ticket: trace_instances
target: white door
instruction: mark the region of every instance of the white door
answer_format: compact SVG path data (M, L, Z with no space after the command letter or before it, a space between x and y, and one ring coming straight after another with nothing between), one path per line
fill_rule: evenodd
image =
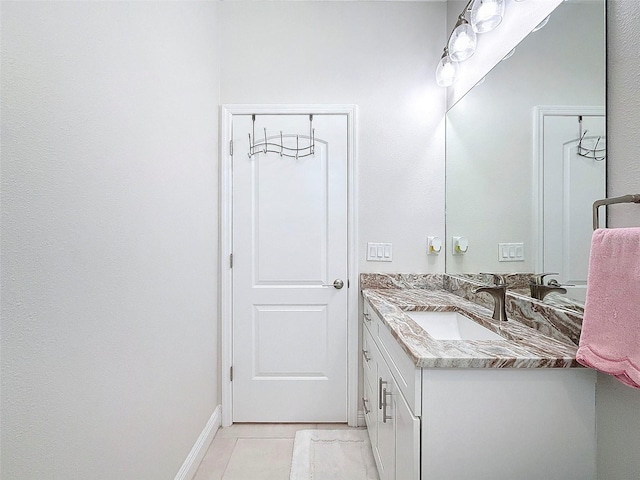
M585 296L592 229L592 206L593 202L606 196L606 159L578 155L581 132L578 114L566 116L545 116L544 123L544 238L543 272L559 272L558 282L576 286L567 288L567 295L583 301ZM587 132L582 141L584 147L603 149L605 145L605 116L582 116L582 132Z
M296 158L261 152L249 157L249 133L255 132L255 141L265 141L264 128L271 143L301 148L309 144L309 115L257 115L253 125L251 115L234 115L233 120L233 328L233 422L346 422L347 415L347 115L314 115L315 151L313 155Z

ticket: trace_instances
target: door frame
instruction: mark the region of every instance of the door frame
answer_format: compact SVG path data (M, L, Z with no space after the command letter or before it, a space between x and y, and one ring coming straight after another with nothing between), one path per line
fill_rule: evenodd
M540 239L544 229L544 135L544 119L548 116L604 116L606 121L606 112L604 106L577 106L555 105L541 105L533 108L533 123L534 127L533 140L532 173L532 220L532 235L533 269L537 272L543 272L544 242Z
M232 142L233 136L232 121L234 115L322 115L347 115L347 283L349 287L347 298L347 419L349 426L358 426L358 284L358 235L357 202L358 196L356 135L356 105L306 105L222 104L220 110L220 141L219 152L220 164L219 199L220 203L219 262L220 305L219 312L220 317L221 377L222 427L229 426L233 423L233 391L231 378L231 369L233 357L233 312L232 269L230 263L230 256L232 252L232 216L233 200L232 177Z

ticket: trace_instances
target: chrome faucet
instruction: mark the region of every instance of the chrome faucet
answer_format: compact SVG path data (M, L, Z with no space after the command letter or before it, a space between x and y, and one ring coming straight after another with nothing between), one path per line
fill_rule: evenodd
M542 301L546 295L552 292L566 294L567 290L560 285L555 279L550 280L546 286L544 283L544 277L550 275L559 275L556 273L545 273L534 275L530 283L530 290L532 298Z
M494 309L492 318L499 321L507 321L506 306L506 296L507 284L500 284L498 285L481 287L474 290L474 293L478 293L485 292L490 294L494 300Z

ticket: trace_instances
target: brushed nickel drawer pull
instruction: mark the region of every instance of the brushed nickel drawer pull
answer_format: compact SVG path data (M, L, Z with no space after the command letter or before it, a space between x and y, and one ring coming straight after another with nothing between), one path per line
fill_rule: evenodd
M370 355L369 357L368 355L368 351L366 349L362 349L363 356L366 362L368 363L371 359Z
M383 388L382 386L387 384L387 382L382 380L382 377L379 377L378 393L379 405L378 409L382 409L383 405L383 397L382 399L383 393Z
M367 415L372 411L367 408L367 404L368 400L363 397L362 396L362 400L365 414Z
M392 418L391 416L387 416L387 406L388 406L387 402L387 398L388 394L390 397L391 393L389 391L388 393L386 388L384 388L383 391L384 403L383 401L382 417L383 423L385 423Z

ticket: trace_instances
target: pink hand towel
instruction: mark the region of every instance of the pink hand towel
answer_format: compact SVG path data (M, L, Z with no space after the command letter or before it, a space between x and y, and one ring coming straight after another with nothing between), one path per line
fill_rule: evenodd
M624 384L640 389L640 228L618 228L616 229L599 229L595 231L592 238L585 309L579 346L576 357L578 362L586 366L614 376Z

